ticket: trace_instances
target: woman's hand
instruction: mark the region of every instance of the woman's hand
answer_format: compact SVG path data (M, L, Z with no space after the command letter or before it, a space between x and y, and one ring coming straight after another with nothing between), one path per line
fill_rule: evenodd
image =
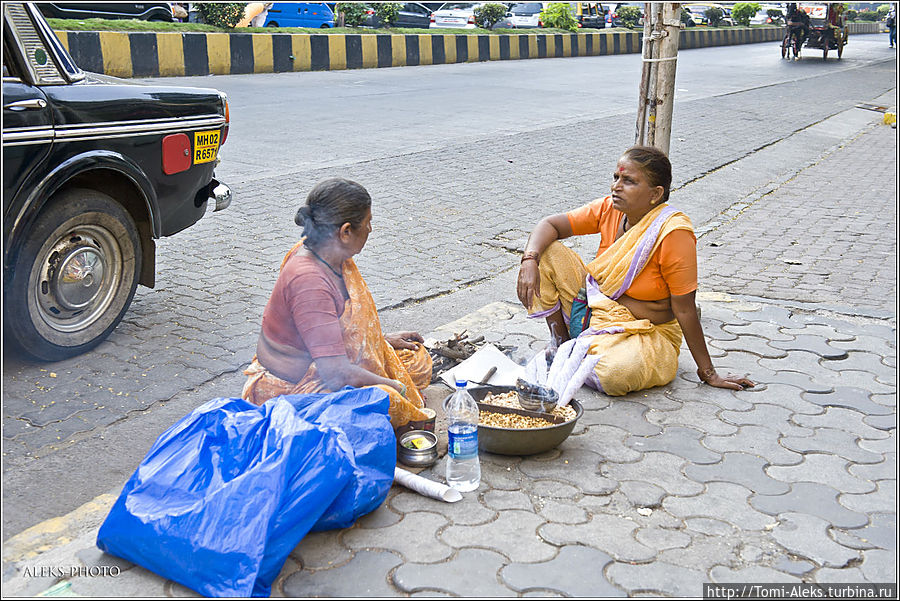
M530 311L535 297L540 298L540 274L537 260L526 260L521 263L518 275L517 288L517 294L520 301L526 309Z
M416 350L417 346L416 343L424 343L424 340L419 333L412 331L402 331L386 334L385 333L385 338L390 345L395 349L401 349Z
M703 370L698 368L697 373L702 382L714 387L736 390L741 390L754 387L755 383L745 377L737 376L730 374L725 377L719 376L713 367Z

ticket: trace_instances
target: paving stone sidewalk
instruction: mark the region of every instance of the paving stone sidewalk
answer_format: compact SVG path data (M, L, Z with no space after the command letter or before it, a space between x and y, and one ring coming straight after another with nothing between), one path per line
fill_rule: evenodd
M529 458L482 454L482 485L457 504L444 504L394 486L383 506L347 529L308 535L291 554L272 592L276 596L378 597L389 596L701 596L703 582L896 582L896 314L891 310L896 287L895 258L896 130L877 125L748 207L743 214L700 237L702 325L719 371L747 372L759 385L741 393L714 389L698 382L690 354L684 348L677 378L669 385L613 399L585 388L577 395L587 409L570 437L555 450ZM489 342L516 343L514 358L521 361L545 346L545 326L527 318L513 299L493 303L430 334L441 338L464 329L485 334ZM189 596L193 592L127 563L117 578L71 578L68 592L83 595ZM24 565L111 565L119 561L93 549L94 529L72 542L14 566L19 571L4 583L5 594L34 594L54 583L22 577ZM816 298L782 280L806 282L787 260L830 270L810 283ZM422 474L442 481L443 460ZM836 174L850 174L865 187L844 185ZM801 193L820 182L813 202ZM445 391L433 391L428 403L439 403Z

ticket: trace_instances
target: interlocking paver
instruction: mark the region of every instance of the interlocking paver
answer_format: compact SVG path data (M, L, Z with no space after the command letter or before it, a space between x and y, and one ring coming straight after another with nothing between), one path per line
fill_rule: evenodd
M795 324L799 318L795 313L792 317L788 326L780 329L785 334L793 336L815 336L825 339L830 342L850 342L856 340L856 335L843 331L851 324L844 324L841 330L836 329L831 325L820 323L824 319L820 316L804 316L812 321L800 327L796 327Z
M629 480L651 482L664 489L668 494L685 495L699 494L704 487L682 475L682 468L686 461L680 457L667 453L651 451L644 454L640 461L626 464L610 463L601 466L601 473L616 482Z
M869 521L864 513L851 510L844 505L838 503L838 497L839 491L823 484L804 482L793 483L790 493L772 496L756 494L750 498L750 505L761 512L771 515L794 512L812 515L825 520L838 527L853 528L861 527Z
M820 583L860 583L865 582L865 578L861 570L855 567L843 568L820 568L815 573L815 582Z
M740 412L732 411L723 411L718 415L725 421L739 426L758 425L776 429L782 436L805 437L813 434L812 429L800 427L791 422L793 412L780 406L764 403L757 403L752 410Z
M539 528L546 520L529 511L517 510L507 510L500 513L496 520L487 524L476 526L453 525L443 530L439 537L442 542L453 547L460 548L468 547L485 548L501 553L514 562L529 562L545 561L555 556L557 551L555 547L544 542L538 534Z
M795 575L804 575L816 566L809 561L801 560L796 560L789 557L781 556L773 566L777 570Z
M526 479L518 469L521 458L484 453L480 455L480 459L482 479L482 486L487 485L494 489L503 490L518 490ZM430 474L446 474L446 456L430 470Z
M876 403L885 407L896 407L896 401L897 397L896 393L882 393L880 394L872 394L871 399Z
M840 567L859 557L857 552L835 543L828 535L828 531L830 524L828 520L805 513L784 512L778 515L778 523L772 531L773 538L782 546L793 555L806 558L821 566Z
M394 568L403 563L400 557L387 551L360 550L347 564L335 568L313 571L301 570L292 574L286 578L282 585L285 596L297 598L322 597L328 598L358 596L370 598L375 597L396 597L398 592L387 582L387 574Z
M452 560L436 564L404 563L393 573L393 583L402 591L409 593L419 590L436 591L445 591L455 596L483 598L515 596L515 592L499 583L497 579L497 573L506 562L505 558L498 553L481 549L461 549Z
M811 428L832 428L850 432L861 438L875 440L887 438L889 433L869 426L863 422L864 414L856 410L837 407L828 407L824 413L819 415L800 415L794 416L793 420L799 425Z
M659 562L649 565L639 565L616 562L607 568L607 576L612 583L625 589L630 596L637 596L643 593L659 594L678 597L686 597L697 596L702 589L702 583L707 581L705 573L699 570L686 569L681 566Z
M896 430L897 422L897 417L895 413L890 415L868 415L862 419L864 423L874 428L886 431Z
M633 561L638 562L650 560L656 556L655 550L638 542L632 534L641 525L634 520L607 514L595 514L589 523L576 525L568 525L552 523L545 524L539 528L538 532L541 537L552 545L583 545L595 548L607 553L618 561Z
M464 494L462 500L451 504L425 497L412 492L405 491L398 494L389 501L390 508L401 514L406 514L417 511L427 511L442 515L449 519L451 523L468 525L486 523L492 520L497 516L497 512L489 509L479 503L475 494Z
M745 325L727 324L723 326L724 330L731 333L742 336L747 335L760 337L769 341L789 341L794 339L794 335L789 333L777 323L754 321Z
M584 436L576 439L571 438L566 441L573 446L582 448L599 454L602 460L624 463L640 460L641 453L624 444L629 433L623 429L615 426L594 425L590 427ZM584 414L597 414L593 410Z
M745 334L738 336L735 340L729 341L711 340L708 345L728 352L742 351L740 352L747 352L760 357L774 359L783 358L787 356L787 352L783 349L776 348L769 344L769 340L758 336Z
M684 520L686 529L692 531L711 536L724 536L733 534L738 529L734 525L718 519L705 517L691 517Z
M676 516L684 518L701 516L716 519L733 525L743 530L762 530L769 524L773 522L772 518L758 511L747 503L748 498L754 493L745 487L737 484L722 482L710 482L706 487L705 494L694 496L677 497L671 496L663 500L663 509Z
M751 397L742 391L732 391L713 387L703 384L695 384L691 382L686 382L680 378L676 378L675 382L685 382L676 388L670 384L664 394L671 399L679 401L682 405L675 406L670 410L676 410L680 409L685 401L704 402L712 404L724 409L736 410L740 411L750 409L752 405ZM766 385L759 384L759 388Z
M529 488L533 499L537 501L541 501L545 498L572 499L582 494L581 490L576 486L563 482L552 480L538 480L532 482Z
M528 495L522 492L518 491L491 490L484 493L483 500L484 504L489 508L498 511L509 509L520 509L529 510L533 509L532 501Z
M814 354L825 360L835 360L846 359L848 355L847 351L831 346L825 338L817 336L797 334L794 340L788 341L773 341L770 345L787 351L792 351L791 356L793 357L793 351L809 352Z
M845 493L841 494L838 500L841 505L853 511L864 513L888 512L896 510L897 503L896 490L896 480L880 480L876 482L876 489L874 492L862 494L855 494Z
M624 597L624 592L610 583L604 575L604 568L613 561L611 557L602 551L588 547L567 545L561 548L558 555L550 561L534 564L514 563L503 568L500 572L501 579L513 590L524 592L533 589L554 591L572 597Z
M666 490L650 482L634 481L623 481L620 486L620 490L628 499L631 504L636 507L657 507L667 494Z
M885 415L893 413L891 409L870 400L870 392L865 389L837 386L832 393L822 394L811 394L805 393L801 395L805 400L823 407L843 407L856 410L868 415Z
M713 567L709 572L710 577L713 582L722 583L786 583L801 582L801 579L779 570L764 566L754 566L738 569L734 569L724 566L719 565Z
M872 583L894 582L897 578L897 572L896 553L878 549L876 550L862 551L863 561L859 568L863 574L866 581Z
M646 405L630 401L615 400L607 407L596 411L598 423L617 427L635 435L647 436L659 433L661 429L647 421L646 416L648 409Z
M874 394L887 394L896 392L896 386L893 384L879 381L871 371L851 370L837 371L837 378L831 377L829 381L838 383L838 385L845 385L851 387L863 388L869 390Z
M117 596L121 598L142 597L160 597L165 596L165 580L137 565L132 569L122 572L117 575L103 576L76 576L68 579L72 586L67 590L75 596L92 597L99 597L108 596L110 590L114 587Z
M785 448L780 439L780 435L778 431L768 427L751 425L749 426L741 426L736 434L729 436L706 436L703 441L704 446L718 452L746 452L763 458L772 465L792 465L799 464L804 457L799 453Z
M794 413L818 414L824 411L822 407L806 400L807 393L800 387L777 383L769 383L746 390L742 398L746 398L752 403L765 403L777 405L785 408ZM746 409L738 408L728 408L739 411L750 409L748 406Z
M882 361L882 356L873 353L858 351L850 351L845 359L839 361L823 363L823 367L837 371L850 370L866 371L875 374L876 378L885 383L890 383L891 379L896 376L896 368L885 365Z
M721 435L735 433L738 428L724 422L719 418L718 414L721 409L717 406L710 403L700 402L684 401L683 407L675 411L659 412L649 415L648 419L657 424L664 426L683 426L699 429L710 435Z
M849 473L856 477L873 481L890 479L896 476L897 471L896 456L896 452L884 453L884 461L872 464L851 464L848 469Z
M864 440L857 444L858 437L852 433L832 428L816 428L812 436L804 437L783 437L780 444L791 450L802 453L816 452L833 453L855 463L880 463L883 459L881 454L864 449L860 444L874 441Z
M694 463L714 463L720 461L722 456L703 447L699 442L704 433L695 429L675 426L665 427L662 433L654 436L644 437L631 436L624 442L629 446L641 452L652 451L662 451L677 455Z
M402 519L402 515L391 510L386 502L370 513L360 518L356 523L359 527L371 529L379 528L395 524Z
M768 476L763 468L766 464L765 460L755 456L744 453L725 453L721 462L709 465L687 465L684 469L686 475L690 478L699 482L727 482L741 485L756 493L774 495L783 494L789 490L789 486Z
M579 524L588 522L590 518L588 512L577 505L570 502L563 502L552 499L542 501L537 512L549 522L553 522L567 524Z
M886 437L888 438L876 439L860 439L858 442L859 447L865 451L873 453L877 455L885 455L891 452L895 452L897 448L897 445L894 437ZM867 463L864 461L859 461L859 463Z
M864 493L873 491L875 487L870 481L852 476L848 470L849 463L842 458L833 455L813 453L805 455L802 463L792 466L770 466L764 469L772 478L786 482L811 482L823 484L844 492Z
M896 513L890 512L884 513L876 513L871 516L870 523L862 528L851 531L861 539L870 544L876 547L891 551L896 551L897 547L897 518Z
M858 334L853 341L833 341L832 346L849 351L855 351L870 352L883 357L890 356L896 356L896 348L891 345L895 337L893 333L886 337Z
M688 547L692 540L690 535L681 530L651 527L653 528L644 527L637 530L634 535L637 541L653 549L662 550L676 548L684 548Z
M563 462L541 462L531 459L525 459L519 467L520 471L527 476L534 479L551 479L566 482L589 494L603 494L616 489L617 483L607 477L598 470L602 457L593 452L575 448L564 450L560 456Z
M348 562L353 556L353 552L343 545L333 531L308 533L293 550L290 557L298 561L301 566L306 569L317 569L334 567Z
M341 542L352 550L357 551L364 549L383 549L395 552L408 561L435 562L449 557L453 551L450 547L442 543L436 533L448 523L448 519L442 515L424 512L407 513L399 523L375 530L352 528L343 532L341 536Z

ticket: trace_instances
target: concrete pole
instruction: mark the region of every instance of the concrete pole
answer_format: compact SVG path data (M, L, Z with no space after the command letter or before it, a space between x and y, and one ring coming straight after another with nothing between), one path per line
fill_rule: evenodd
M645 3L645 16L643 50L643 63L635 143L655 146L668 153L671 134L671 125L674 100L677 53L680 29L680 3Z

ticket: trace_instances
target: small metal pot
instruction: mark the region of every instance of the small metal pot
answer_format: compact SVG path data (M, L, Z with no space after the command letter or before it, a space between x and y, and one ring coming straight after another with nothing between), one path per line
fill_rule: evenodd
M400 462L409 467L427 467L435 463L438 457L437 448L437 437L433 432L425 430L412 430L401 435L398 440L398 458ZM424 445L420 448L408 448L405 444L412 444L412 441L426 439Z

